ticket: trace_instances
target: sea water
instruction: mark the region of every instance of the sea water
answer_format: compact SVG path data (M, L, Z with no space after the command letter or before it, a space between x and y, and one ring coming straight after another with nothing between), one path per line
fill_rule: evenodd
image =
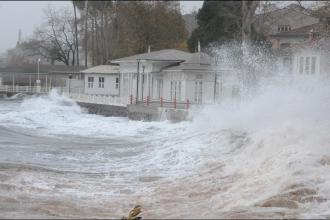
M53 91L45 96L20 96L0 99L0 216L6 218L120 218L136 205L142 205L144 218L330 218L330 89L329 82L315 78L283 79L263 84L252 98L237 100L228 100L217 105L206 107L194 114L192 120L173 124L168 121L154 122L131 121L123 117L107 117L89 114L72 100Z

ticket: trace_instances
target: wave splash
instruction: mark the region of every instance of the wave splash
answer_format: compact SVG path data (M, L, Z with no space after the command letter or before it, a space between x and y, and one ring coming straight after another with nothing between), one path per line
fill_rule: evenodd
M220 210L222 215L238 218L258 216L257 212L265 213L270 212L270 216L275 215L276 211L284 212L277 217L302 217L306 218L329 217L330 197L330 175L328 174L330 154L330 93L329 80L312 78L300 78L294 79L284 78L276 82L268 83L264 82L255 96L246 100L236 101L228 101L219 106L204 108L194 119L192 130L199 132L206 146L204 151L201 155L203 161L200 167L201 180L192 180L192 187L201 184L204 190L209 189L210 207ZM259 215L259 217L267 217L267 215Z

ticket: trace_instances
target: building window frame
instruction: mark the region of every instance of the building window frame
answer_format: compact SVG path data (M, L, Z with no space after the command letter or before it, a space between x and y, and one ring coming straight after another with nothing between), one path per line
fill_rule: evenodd
M317 66L318 57L314 55L309 55L311 56L300 56L298 59L298 73L301 75L312 75L316 74Z
M119 89L119 85L120 81L119 75L117 78L116 76L115 83L115 88L118 89Z
M104 88L105 77L99 77L99 88Z
M90 77L89 75L88 80L88 88L93 88L94 81L94 77Z

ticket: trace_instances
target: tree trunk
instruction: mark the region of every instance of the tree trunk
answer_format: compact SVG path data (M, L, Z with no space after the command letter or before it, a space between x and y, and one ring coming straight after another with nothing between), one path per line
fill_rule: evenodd
M74 10L74 14L75 30L75 45L77 56L77 66L81 65L79 63L79 51L78 47L79 49L78 38L78 34L77 19L76 10L76 6L74 2L75 1L72 1Z
M95 32L96 36L94 37L96 37L95 41L96 45L96 61L97 65L100 65L100 57L99 42L100 44L99 39L99 28L97 20L97 16L94 21L95 23L95 30L96 30Z
M250 51L252 46L252 32L253 18L255 14L256 8L258 7L259 3L259 1L251 1L243 0L242 3L242 42L243 56L249 56Z
M71 65L74 66L75 64L75 60L76 56L75 55L75 51L72 51L72 61Z
M100 35L101 49L102 47L101 52L101 63L99 64L104 64L105 56L105 49L106 51L105 44L104 28L104 14L102 9L101 13L100 30Z
M88 52L88 33L87 26L88 22L87 24L88 18L88 0L86 0L85 3L85 68L87 68Z
M92 49L91 47L92 55L92 65L94 66L96 65L95 54L95 31L94 22L94 18L92 18L91 22L92 24L92 28L91 26L92 30L91 36L92 38Z
M243 73L242 78L245 89L249 89L253 87L254 84L255 86L256 81L256 77L255 72L253 69L253 63L251 63L252 48L253 44L252 39L252 30L253 20L255 13L256 9L259 5L259 1L251 1L243 0L242 3L242 51L243 55L242 60L242 67ZM244 93L248 92L246 90Z
M108 18L109 20L109 13L106 13L105 16L105 34L104 38L105 46L105 58L107 63L110 58L109 54L110 54L109 42L107 41L110 41L110 36L109 32L111 28L109 25Z

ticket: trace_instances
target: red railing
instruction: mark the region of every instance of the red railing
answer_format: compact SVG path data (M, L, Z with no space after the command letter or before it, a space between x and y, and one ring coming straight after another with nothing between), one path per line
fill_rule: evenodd
M171 100L166 100L162 97L156 100L153 100L148 96L144 98L140 101L136 102L136 98L135 98L132 96L130 96L130 104L138 104L146 106L155 107L169 108L180 109L184 109L188 110L190 107L190 103L189 99L187 99L184 101L179 101L179 103L177 99Z

